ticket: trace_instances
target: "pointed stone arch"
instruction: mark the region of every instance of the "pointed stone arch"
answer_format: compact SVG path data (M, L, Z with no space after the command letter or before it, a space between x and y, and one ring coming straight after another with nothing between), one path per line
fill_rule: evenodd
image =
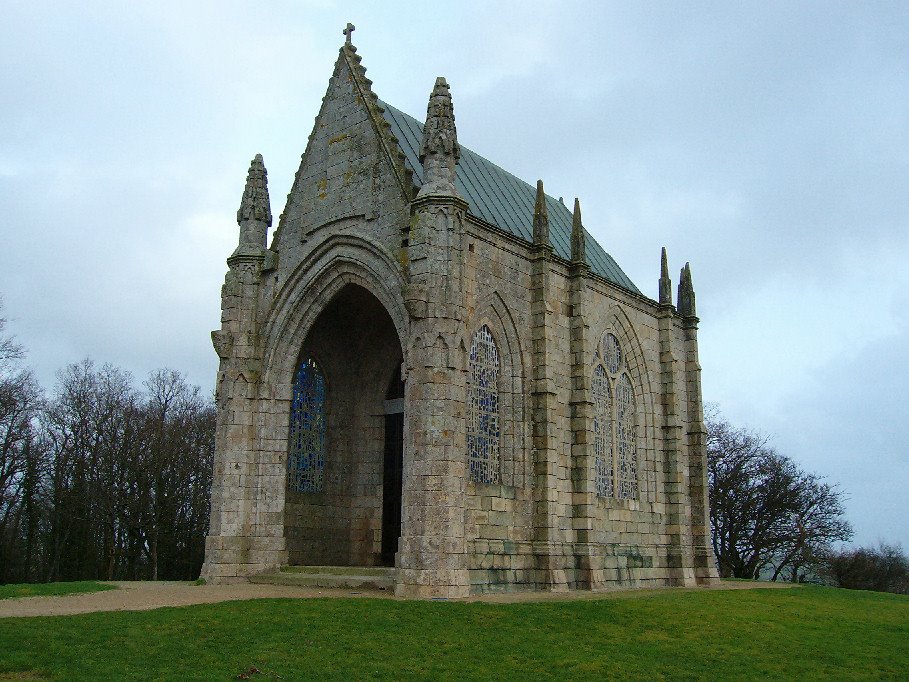
M376 297L387 311L395 327L404 353L409 347L409 318L401 293L404 281L400 266L392 256L376 245L359 236L347 234L333 236L311 252L294 270L275 302L263 327L263 375L271 389L270 397L280 399L289 395L289 384L285 385L300 348L312 324L325 307L340 290L351 284L364 288ZM298 349L289 359L287 351L294 348Z
M635 433L637 464L637 504L646 504L655 502L658 494L657 477L658 464L656 454L656 409L652 379L653 372L649 369L643 345L633 323L624 309L614 303L609 309L605 317L605 324L598 331L595 348L600 349L607 334L612 333L618 341L623 352L627 374L632 385L634 398ZM600 359L591 358L591 373ZM617 494L619 480L615 480Z
M385 402L389 377L409 350L410 323L401 292L404 283L399 263L382 248L355 234L334 235L316 248L294 269L272 306L261 331L262 361L259 401L265 428L259 428L260 450L274 477L268 487L273 492L268 501L269 513L282 516L290 561L371 565L388 560L385 552L386 516L383 506L388 486L372 486L367 482L384 479L382 443L387 426ZM294 372L302 359L311 355L324 371L325 391L324 488L295 490L288 489L289 431ZM355 372L363 371L363 387L358 390ZM361 314L379 324L360 325ZM396 546L400 527L389 535ZM366 337L376 331L375 343ZM400 505L400 482L396 491ZM362 357L362 363L350 362Z
M501 481L503 485L522 488L530 485L531 479L529 448L530 437L526 395L529 371L527 355L523 350L525 346L509 307L497 291L493 291L484 297L476 307L467 324L468 339L485 324L490 330L497 343L500 355L501 370L499 376L500 413L502 422L501 455ZM458 348L466 348L463 339Z

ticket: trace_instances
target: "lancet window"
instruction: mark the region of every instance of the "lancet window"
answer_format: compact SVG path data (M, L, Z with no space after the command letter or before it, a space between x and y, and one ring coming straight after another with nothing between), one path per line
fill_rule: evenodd
M469 476L472 481L483 483L498 483L500 479L500 406L498 381L500 369L499 351L491 332L485 324L473 336L470 351L468 381L468 422L467 443Z
M608 332L602 339L601 348L595 357L596 362L591 385L594 408L595 483L597 495L603 497L616 496L623 499L637 499L638 493L636 434L637 424L633 385L628 374L624 355L618 339Z
M301 362L294 377L290 416L288 462L288 485L291 490L308 493L322 492L323 488L323 476L325 460L325 439L326 429L325 398L326 394L324 377L316 362L310 357Z
M613 464L614 460L612 436L612 405L609 378L603 366L598 364L593 372L592 389L594 409L595 455L595 482L597 494L604 497L613 497Z
M637 497L637 469L635 425L635 411L633 389L629 376L623 373L619 378L616 384L616 442L618 454L618 490L620 498L633 499Z

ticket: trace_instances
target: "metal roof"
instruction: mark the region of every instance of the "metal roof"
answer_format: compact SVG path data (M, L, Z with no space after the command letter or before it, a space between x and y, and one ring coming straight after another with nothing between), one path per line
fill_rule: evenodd
M469 204L470 214L532 244L532 227L536 188L462 145L456 180L457 189ZM413 172L414 183L419 188L423 183L423 169L419 159L419 150L423 133L423 123L380 100L379 105L384 108L384 117L389 124ZM611 282L636 294L642 294L607 252L585 231L586 258L591 270ZM571 258L570 240L572 227L572 211L558 200L546 195L550 229L550 238L555 254L567 260Z

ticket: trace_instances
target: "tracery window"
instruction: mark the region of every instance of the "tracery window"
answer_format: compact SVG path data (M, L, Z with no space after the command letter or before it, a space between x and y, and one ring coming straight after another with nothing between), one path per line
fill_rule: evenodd
M620 498L631 499L637 498L637 466L635 429L636 425L633 389L629 376L623 373L616 383L616 417L617 431L616 438L618 454L618 490Z
M325 409L325 384L323 375L315 361L310 357L300 363L294 378L290 415L288 461L288 485L291 490L310 493L321 492L323 488L323 480L326 424Z
M597 495L603 497L617 496L622 499L637 499L638 493L636 434L637 423L633 385L625 367L625 357L618 339L610 332L602 338L601 351L594 356L598 363L595 367L591 385L594 407L595 483ZM603 364L598 364L601 356Z
M470 351L468 381L468 425L467 440L469 476L472 481L483 483L498 483L500 479L500 426L498 380L500 365L499 351L489 328L484 324L473 336Z
M594 408L595 458L595 482L597 495L610 498L613 494L613 478L614 456L612 437L612 416L611 393L609 379L603 366L598 364L593 372L592 389Z

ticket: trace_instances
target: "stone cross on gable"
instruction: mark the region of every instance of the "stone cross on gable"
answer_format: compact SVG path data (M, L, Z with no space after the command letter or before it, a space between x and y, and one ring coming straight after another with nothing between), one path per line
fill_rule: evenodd
M351 45L352 34L356 27L351 23L347 23L346 28L342 32L346 37L346 43Z

